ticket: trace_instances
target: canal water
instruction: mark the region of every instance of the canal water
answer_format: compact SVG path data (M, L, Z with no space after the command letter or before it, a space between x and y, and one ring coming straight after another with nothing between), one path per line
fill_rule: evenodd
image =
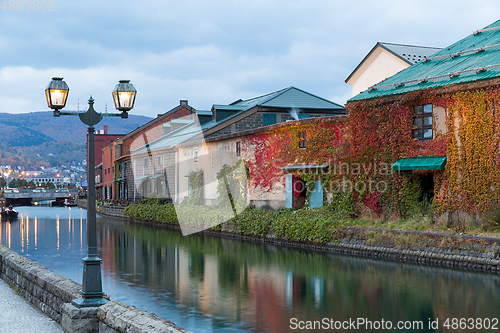
M98 252L103 261L103 289L112 299L153 312L193 332L323 332L344 326L343 332L369 332L392 325L392 330L382 329L377 331L406 332L452 332L453 319L475 319L473 332L490 331L500 314L500 276L424 266L404 264L295 249L265 244L238 241L195 234L184 237L180 232L155 228L101 216L97 221ZM13 250L68 278L81 283L83 266L81 260L86 254L86 211L78 208L32 206L18 208L21 217L14 221L0 221L0 244ZM478 330L478 317L484 326ZM324 330L310 328L321 324ZM359 323L358 330L354 330L353 322ZM448 318L449 330L443 326ZM490 330L483 329L489 322ZM495 325L500 331L500 322Z

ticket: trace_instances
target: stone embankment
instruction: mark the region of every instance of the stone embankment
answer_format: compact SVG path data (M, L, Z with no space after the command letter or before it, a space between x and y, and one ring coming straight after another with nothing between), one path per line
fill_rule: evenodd
M469 239L484 240L484 244L473 244L470 249L459 249L454 247L419 245L407 246L401 248L374 243L370 244L368 240L359 240L354 237L344 238L338 242L316 243L298 242L275 238L271 231L266 237L258 237L245 235L224 231L204 230L205 234L214 235L257 242L267 242L287 246L297 247L364 257L402 262L422 264L468 270L500 274L500 239L468 236L464 235L430 234L419 232L374 229L370 228L372 232L377 232L381 234L389 233L393 234L427 236L431 238L461 239L464 243ZM360 229L352 227L354 233Z
M414 263L453 268L457 269L479 271L500 274L500 239L496 238L440 233L430 233L414 231L404 231L400 230L354 227L347 227L344 232L346 235L328 243L317 243L292 241L275 237L271 230L266 237L247 235L234 232L230 226L223 225L222 231L212 230L206 230L202 233L211 235L257 242L265 242L294 247L306 248L323 251L402 262ZM134 222L164 228L180 230L179 226L139 220L133 220ZM106 210L100 213L107 216ZM402 240L406 242L403 244L397 244Z
M96 332L105 333L132 332L144 333L151 332L162 332L175 333L188 332L165 319L159 318L154 314L116 302L110 302L98 308L77 308L71 304L72 300L80 297L81 285L69 279L63 277L7 248L0 246L0 277L8 283L19 294L51 318L60 324L65 332L78 333Z
M112 217L125 219L129 219L124 213L124 207L116 206L98 205L96 208L96 212L101 215L104 215ZM77 207L84 209L87 209L87 202L88 201L76 199Z

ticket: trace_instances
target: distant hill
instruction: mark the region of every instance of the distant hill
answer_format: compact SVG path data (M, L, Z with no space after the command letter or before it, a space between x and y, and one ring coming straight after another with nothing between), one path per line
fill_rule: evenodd
M51 111L18 114L0 113L0 165L23 166L24 168L68 165L82 162L86 157L86 144L87 126L81 122L78 116L63 116L55 118ZM108 124L108 134L126 134L150 121L152 118L130 114L126 120L119 117L106 117L96 126L96 130L101 130Z
M87 126L80 121L79 117L75 116L63 116L56 118L51 111L43 111L41 112L35 112L16 114L0 113L0 142L7 144L8 146L21 147L38 146L46 142L51 142L70 141L76 143L86 143ZM104 125L108 125L108 134L126 134L150 121L152 118L144 116L129 114L129 118L125 119L117 117L104 117L102 121L96 126L96 130L102 130Z

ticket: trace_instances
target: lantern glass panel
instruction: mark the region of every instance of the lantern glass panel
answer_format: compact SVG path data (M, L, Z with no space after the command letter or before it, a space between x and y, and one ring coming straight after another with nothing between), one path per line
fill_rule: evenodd
M67 91L61 90L50 90L50 92L51 104L54 106L64 106L67 96Z
M131 108L133 104L134 97L134 93L130 92L119 92L119 100L121 105L119 106L124 107Z

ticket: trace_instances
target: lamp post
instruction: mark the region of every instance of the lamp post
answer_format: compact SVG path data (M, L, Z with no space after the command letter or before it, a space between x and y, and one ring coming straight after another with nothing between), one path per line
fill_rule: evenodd
M116 109L122 112L119 114L97 113L93 108L94 101L92 95L88 101L89 107L85 113L75 112L62 112L59 110L65 107L67 98L69 91L69 87L62 78L54 77L45 90L48 105L53 111L54 118L65 115L79 116L81 121L88 126L87 166L87 256L82 260L84 265L83 270L82 288L81 293L82 297L72 301L73 305L80 307L98 307L106 303L102 289L101 266L102 261L97 255L96 218L96 210L94 142L95 125L99 123L104 116L118 116L122 118L128 118L128 112L133 108L136 94L136 90L129 80L120 80L113 90L112 94Z

